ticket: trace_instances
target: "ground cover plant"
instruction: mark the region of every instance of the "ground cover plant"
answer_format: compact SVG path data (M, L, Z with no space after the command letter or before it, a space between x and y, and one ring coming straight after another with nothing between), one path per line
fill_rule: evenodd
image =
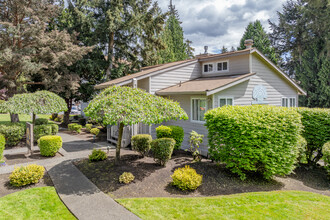
M325 220L330 218L330 197L308 192L292 191L275 191L273 192L263 192L239 194L225 196L193 198L143 198L121 199L117 199L118 202L137 215L142 219L231 219L306 219L316 219Z
M89 161L92 162L102 161L107 159L107 155L104 151L95 149L94 148L92 152L89 156Z
M35 188L29 189L17 192L0 198L0 218L7 219L65 219L70 220L76 219L61 201L58 196L54 188L55 187L39 187Z
M224 162L231 171L238 174L243 181L248 172L259 172L267 179L271 178L275 175L286 175L292 172L295 166L298 155L298 149L297 144L302 127L300 114L293 109L273 106L267 106L256 105L252 106L226 106L210 110L205 114L206 124L208 131L209 154L212 159L217 162Z
M40 152L42 156L55 156L56 154L62 146L62 140L61 136L55 136L51 135L49 136L45 136L41 137L38 141L38 145L40 149Z

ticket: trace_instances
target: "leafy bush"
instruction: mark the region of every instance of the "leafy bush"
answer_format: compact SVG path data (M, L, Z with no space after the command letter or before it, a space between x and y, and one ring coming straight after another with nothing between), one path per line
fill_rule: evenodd
M176 142L175 149L180 149L182 143L184 138L184 131L182 127L173 125L167 126L162 125L156 128L156 134L157 138L173 138Z
M55 156L58 151L62 146L62 138L59 136L42 136L38 141L38 145L40 149L40 154L43 156Z
M300 113L302 117L301 119L304 129L301 135L307 140L307 145L306 158L308 163L317 163L321 159L322 155L322 148L324 144L330 140L330 109L310 108L297 108L298 113Z
M58 113L52 113L50 117L50 120L54 120L58 117Z
M187 165L183 168L177 168L171 176L173 180L172 184L182 190L194 190L201 185L202 181L202 175L198 174L197 174L196 170L192 168L188 165Z
M10 146L14 146L18 144L23 138L25 133L25 125L21 123L1 123L0 126L0 134L1 134L5 137L6 141L6 145Z
M11 174L9 178L10 180L10 184L14 186L19 187L35 183L38 183L40 179L44 176L45 168L42 166L34 164L30 164L30 165L19 167L15 168L15 169Z
M0 135L0 161L1 161L3 157L3 153L5 146L5 138L1 133Z
M306 152L307 142L303 136L299 135L298 141L297 142L297 146L296 144L298 152L297 162L302 163L306 163Z
M69 124L68 125L68 130L70 131L74 131L73 127L76 125L79 125L76 123L71 123Z
M330 172L330 142L328 142L323 146L322 151L323 156L322 158L324 162L325 167L327 170L329 174Z
M293 109L273 106L252 105L254 106L226 106L210 110L205 114L206 124L208 129L209 149L209 156L215 161L226 163L226 167L230 169L233 173L237 173L243 181L247 172L260 172L267 180L275 175L285 175L291 173L294 168L298 154L297 143L302 127L300 118L302 117Z
M195 131L193 131L190 133L190 137L189 141L190 145L189 151L191 152L193 156L193 160L196 161L201 161L201 157L200 153L198 149L199 149L199 145L203 142L204 135L199 134Z
M134 175L130 172L124 172L121 176L120 174L119 181L120 183L124 183L127 184L131 182L135 179Z
M170 161L172 155L175 144L175 140L172 138L161 138L154 140L151 142L151 146L153 153L154 160L162 166L166 166L165 165L169 159Z
M97 128L92 128L90 131L90 133L95 135L96 137L99 133L101 131Z
M72 124L68 124L68 128L70 131L74 131L78 133L81 133L82 125L80 125L76 123L70 123Z
M97 161L102 161L107 159L107 155L104 151L100 150L93 149L92 154L89 155L89 160L90 162Z
M48 119L42 118L38 118L36 119L35 120L35 125L41 125L48 124L49 120L48 122Z
M52 130L52 135L56 135L57 134L59 130L59 126L56 124L48 124L51 126Z
M86 124L86 118L79 118L79 124L83 126L87 125Z
M132 148L136 151L140 153L143 157L148 153L151 147L152 138L151 135L145 134L140 134L133 136L131 140Z
M34 128L34 139L35 141L40 140L38 139L44 136L51 135L52 135L52 125L45 124L43 125L36 125Z
M61 121L63 120L58 117L53 120L56 122L63 122Z
M90 131L93 127L93 125L91 124L86 124L85 127L86 127L86 131L89 132L90 132Z

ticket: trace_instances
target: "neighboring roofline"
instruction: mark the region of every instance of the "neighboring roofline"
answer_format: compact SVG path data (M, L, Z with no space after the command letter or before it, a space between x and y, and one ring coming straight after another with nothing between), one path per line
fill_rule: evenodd
M252 53L256 53L261 57L268 63L278 72L290 83L303 95L307 95L307 93L295 82L286 74L278 67L264 55L258 50L255 48L251 51L251 55Z
M171 66L165 67L162 69L157 69L157 70L145 73L145 74L134 77L134 75L140 74L144 71L141 71L127 76L131 76L126 80L124 80L120 82L116 83L111 83L112 80L104 83L100 84L94 86L95 89L103 89L113 85L117 85L120 86L125 85L129 83L131 83L134 78L138 80L139 80L155 75L160 73L178 68L194 63L198 62L198 60L196 59L192 59L190 60L186 60L186 62L182 62ZM152 68L155 68L159 67L158 65L154 67ZM120 77L122 78L126 77L124 76L125 77Z
M246 49L237 51L229 52L221 54L215 54L206 56L199 58L198 57L198 61L202 62L206 61L217 60L215 59L230 57L239 55L250 54L252 49L248 48L250 49Z
M249 80L250 78L256 74L257 73L250 73L251 75L246 76L240 79L227 84L215 89L211 90L212 91L207 91L206 95L208 96L219 92L234 86L238 84L242 83Z

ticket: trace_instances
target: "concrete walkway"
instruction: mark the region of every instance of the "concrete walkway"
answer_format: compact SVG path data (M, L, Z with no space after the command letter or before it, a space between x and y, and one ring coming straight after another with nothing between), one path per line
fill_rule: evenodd
M95 144L85 140L80 139L79 137L60 132L58 135L62 136L63 146L59 152L63 157L52 158L25 163L0 167L0 174L10 173L18 166L24 166L30 164L36 164L44 166L52 180L55 188L60 198L70 211L80 220L95 219L100 220L105 219L109 220L114 219L123 219L128 220L139 219L138 217L113 200L110 196L108 196L101 191L71 163L73 161L79 159L88 157L92 149L96 148L106 150L109 146L107 142ZM27 152L27 148L16 148L18 149L5 150L3 155L12 155Z

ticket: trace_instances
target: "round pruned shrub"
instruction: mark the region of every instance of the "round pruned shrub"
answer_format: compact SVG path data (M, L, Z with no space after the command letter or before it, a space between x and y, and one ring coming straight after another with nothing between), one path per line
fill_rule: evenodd
M35 125L41 125L48 124L49 120L48 122L48 119L42 118L38 118L36 119L35 120Z
M312 163L316 164L320 160L322 156L322 148L324 144L330 140L330 109L312 108L297 108L298 113L300 113L302 117L301 118L302 123L304 127L302 134L302 136L306 139L307 143L306 158L308 163Z
M195 169L192 168L188 165L184 166L186 167L181 168L177 168L171 176L173 180L172 184L182 190L194 190L198 188L202 183L202 175L198 174Z
M86 131L89 132L90 132L90 131L93 127L93 125L91 124L86 124L85 127L86 127Z
M62 138L59 136L42 136L38 141L38 146L40 149L40 154L43 156L55 156L56 154L62 146Z
M152 139L151 135L145 134L139 134L132 137L131 142L133 150L134 150L140 153L143 157L147 154L148 154L149 150L151 149L151 145Z
M90 133L96 136L100 133L100 129L96 128L92 128L90 131Z
M0 136L0 161L1 161L3 157L3 153L5 146L5 142L6 144L5 139L5 138L1 133Z
M107 155L104 151L95 149L93 149L92 154L89 155L89 161L91 162L102 161L107 159Z
M170 160L171 159L171 155L172 155L175 144L175 140L172 138L158 138L160 139L153 140L151 143L151 148L153 152L153 156L155 161L162 166L165 166L169 159Z
M53 128L52 125L48 124L41 124L43 125L38 125L34 126L34 139L35 141L40 140L38 139L44 136L51 135L52 135Z
M31 184L38 183L40 179L44 176L45 168L42 166L34 164L31 164L29 165L15 168L13 172L11 174L9 178L10 180L10 184L14 186L19 187Z
M156 128L156 134L157 138L172 138L176 141L175 148L176 149L180 149L182 143L184 138L184 131L182 127L178 126L171 125L167 126L162 125Z
M273 106L259 105L251 106L226 106L210 110L205 114L206 124L208 131L209 154L211 159L218 162L224 162L231 171L238 174L243 181L247 172L260 172L267 180L275 175L285 175L291 173L295 167L296 162L298 155L297 142L302 128L300 116L294 109Z
M128 184L132 182L135 178L133 174L130 172L124 172L121 176L120 174L119 181L121 183Z
M0 124L0 134L1 134L5 137L6 141L6 145L10 146L14 146L18 144L23 138L25 133L25 125L22 123L4 123Z

